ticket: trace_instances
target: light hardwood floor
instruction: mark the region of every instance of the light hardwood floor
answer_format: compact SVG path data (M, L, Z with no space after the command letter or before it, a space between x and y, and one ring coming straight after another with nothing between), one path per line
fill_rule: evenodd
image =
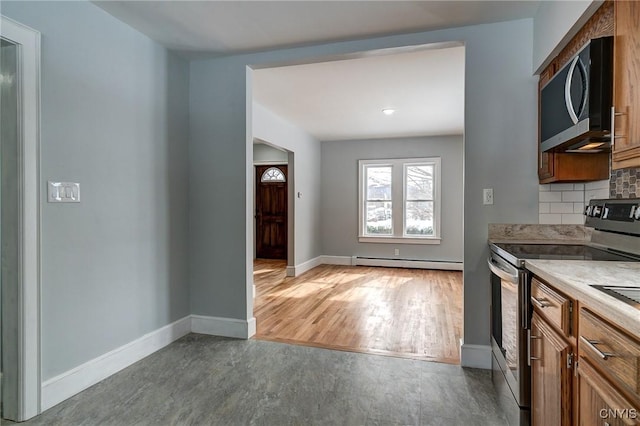
M285 261L255 260L254 265L254 279L256 290L254 312L257 322L256 339L276 341L349 351L381 354L459 364L459 342L462 326L462 272L449 271L322 265L294 278L285 276Z

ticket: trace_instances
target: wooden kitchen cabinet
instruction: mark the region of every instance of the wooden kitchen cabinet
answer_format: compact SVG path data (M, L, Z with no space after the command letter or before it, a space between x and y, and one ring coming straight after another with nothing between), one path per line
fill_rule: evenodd
M534 276L531 282L531 298L533 309L530 346L531 356L531 425L572 425L589 426L640 425L640 338L627 333L581 304L579 312L577 308L579 301Z
M581 308L579 314L579 330L578 349L579 359L577 371L578 407L579 425L640 425L640 342L586 308Z
M640 425L640 335L628 331L624 326L614 322L591 307L587 302L566 289L562 290L535 275L531 281L531 301L533 308L530 345L531 361L531 425L593 426Z
M572 368L573 346L534 310L531 328L531 415L531 425L536 426L570 425L572 420L572 407L573 403L572 388Z
M609 179L609 153L584 154L550 153L540 152L538 174L540 184L552 183L573 182L585 182Z
M615 1L614 60L614 98L613 102L615 113L613 130L614 136L612 152L612 169L619 169L640 166L640 1Z
M579 363L578 374L578 422L579 426L606 425L614 426L623 425L639 425L640 412L632 408L633 404L607 381L604 376L592 367L588 362L583 360Z
M573 409L575 405L574 384L575 379L573 372L576 349L576 341L575 332L577 324L573 314L576 301L535 276L531 282L531 301L533 308L530 345L531 359L531 422L533 426L562 425L570 425L573 420Z

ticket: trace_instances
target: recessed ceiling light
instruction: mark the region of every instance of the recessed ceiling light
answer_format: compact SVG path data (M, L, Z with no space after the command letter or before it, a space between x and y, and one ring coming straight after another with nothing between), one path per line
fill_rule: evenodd
M395 113L395 109L391 108L386 108L381 111L386 115L389 116Z

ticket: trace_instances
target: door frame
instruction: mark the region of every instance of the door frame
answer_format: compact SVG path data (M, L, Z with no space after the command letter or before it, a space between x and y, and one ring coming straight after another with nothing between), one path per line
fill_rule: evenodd
M19 297L20 311L18 321L18 349L19 353L18 380L18 407L10 407L15 413L17 421L24 421L39 414L41 410L40 395L41 388L40 323L40 235L39 162L40 100L40 32L0 14L0 36L18 45L19 101L19 132L21 136L19 140L20 184L19 192L20 202L19 280Z

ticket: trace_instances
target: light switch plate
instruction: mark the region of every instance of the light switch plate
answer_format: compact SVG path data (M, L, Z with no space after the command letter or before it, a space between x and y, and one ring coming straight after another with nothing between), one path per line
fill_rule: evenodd
M55 203L80 203L80 184L71 182L60 182L48 181L48 202Z

